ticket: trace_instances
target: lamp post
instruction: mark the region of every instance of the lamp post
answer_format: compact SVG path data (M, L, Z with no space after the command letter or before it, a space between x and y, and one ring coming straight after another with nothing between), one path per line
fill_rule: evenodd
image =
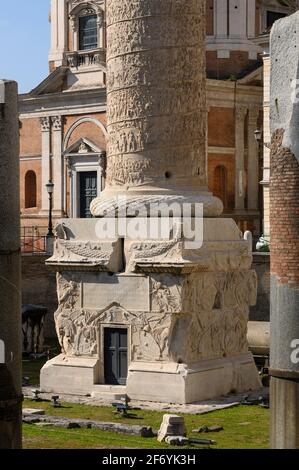
M262 137L262 131L260 129L256 129L254 132L255 139L258 145L260 145L260 144Z
M49 181L46 185L46 187L49 197L49 212L48 227L48 231L46 241L47 239L47 244L46 249L47 253L51 254L53 250L53 241L54 235L53 231L52 212L52 204L54 188L54 184L50 179Z
M262 150L263 148L262 140L263 138L263 132L261 129L257 128L254 132L255 139L258 147L258 156L260 160L263 156ZM269 245L268 241L264 238L263 234L259 239L256 245L257 252L258 251L269 251ZM264 231L264 220L263 215L264 207L263 202L263 198L261 195L260 200L260 207L261 219L260 223L263 228L263 233ZM263 181L261 181L260 184L263 184Z

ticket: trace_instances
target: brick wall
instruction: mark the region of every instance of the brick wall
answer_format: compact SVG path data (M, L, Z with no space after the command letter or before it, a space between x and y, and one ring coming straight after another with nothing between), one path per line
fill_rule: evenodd
M29 119L25 119L21 120L20 131L20 156L40 156L42 151L42 145L41 126L39 118L31 118Z
M207 74L208 78L217 79L227 79L231 77L239 78L240 76L244 76L246 72L254 69L258 66L259 62L256 60L249 60L248 52L244 51L230 51L230 58L217 58L217 51L207 51L206 55L207 61Z
M235 122L234 109L221 107L216 108L214 107L210 107L208 115L208 140L209 146L234 147L235 143Z
M41 164L41 159L31 159L29 160L21 160L20 165L20 198L22 215L27 215L36 213L40 210L41 206L42 183ZM25 209L25 180L27 171L34 171L36 175L37 202L36 208Z
M102 130L95 124L91 122L82 122L72 133L70 139L68 143L68 147L74 143L81 138L84 137L91 141L101 149L106 149L106 141L105 136ZM64 132L65 136L68 130L81 116L67 116L65 119ZM100 121L105 125L106 117L105 113L99 114L90 114L83 117L90 117L96 119Z
M279 283L284 284L299 285L299 271L298 267L299 249L299 165L293 153L287 148L282 147L282 142L284 131L280 129L274 133L272 137L270 163L271 161L270 192L271 248L271 274L276 275Z
M208 185L210 190L215 194L215 170L217 166L224 166L227 171L226 204L225 209L229 211L233 211L235 204L235 156L233 155L213 154L209 154L208 161Z

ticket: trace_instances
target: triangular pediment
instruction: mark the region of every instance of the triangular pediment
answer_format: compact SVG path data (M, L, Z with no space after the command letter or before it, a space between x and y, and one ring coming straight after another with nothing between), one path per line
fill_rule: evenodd
M80 155L89 154L93 153L98 154L103 152L103 149L101 149L92 142L89 140L85 138L80 138L63 152L66 155Z
M36 96L48 94L61 92L63 89L67 73L69 69L62 66L57 68L49 75L36 87L29 93L32 96Z
M249 73L240 79L238 81L239 84L250 86L263 86L263 66L261 66Z
M129 324L133 322L139 316L129 311L116 302L113 302L101 311L98 319L102 322L110 323L123 324Z

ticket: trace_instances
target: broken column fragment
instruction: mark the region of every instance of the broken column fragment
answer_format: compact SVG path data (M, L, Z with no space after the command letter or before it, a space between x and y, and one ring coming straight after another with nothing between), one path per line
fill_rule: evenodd
M271 448L299 448L299 252L299 213L298 208L299 186L299 140L298 136L299 124L299 68L299 12L274 23L271 35L271 86L270 90L271 118L271 141L270 212L271 244L271 293L270 354L271 394L270 398L271 408Z
M0 448L5 449L21 447L21 408L22 404L21 383L21 318L20 257L20 228L19 183L19 129L17 84L13 82L0 80L0 219L0 347Z

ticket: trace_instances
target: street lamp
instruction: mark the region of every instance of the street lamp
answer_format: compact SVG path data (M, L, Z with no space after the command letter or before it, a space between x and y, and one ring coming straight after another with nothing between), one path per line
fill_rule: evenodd
M49 212L48 231L47 238L53 238L54 236L53 230L52 215L52 200L54 189L54 184L50 179L49 181L46 185L46 187L49 197Z
M256 129L254 132L255 139L258 144L259 144L262 138L262 130L260 129Z

